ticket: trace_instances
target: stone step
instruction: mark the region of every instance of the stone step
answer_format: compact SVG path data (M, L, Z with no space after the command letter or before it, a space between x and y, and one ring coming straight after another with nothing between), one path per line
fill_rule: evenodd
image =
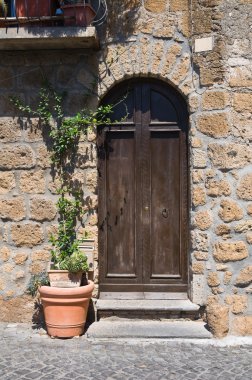
M200 307L189 300L151 300L147 299L143 300L111 300L99 299L96 304L97 315L98 319L107 318L113 316L117 316L123 318L129 318L136 319L134 318L149 319L174 319L181 318L198 319L199 317Z
M210 339L213 335L206 329L204 321L164 321L142 320L117 320L112 318L93 323L87 331L87 337L92 339L99 338L144 338L171 339L175 338L190 339Z

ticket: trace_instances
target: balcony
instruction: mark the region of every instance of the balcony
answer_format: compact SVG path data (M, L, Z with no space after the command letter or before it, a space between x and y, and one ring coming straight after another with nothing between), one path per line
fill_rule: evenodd
M99 44L96 27L106 20L107 12L106 0L86 0L77 2L73 0L16 0L0 1L0 50L27 50L50 49L82 49L88 48L97 49Z

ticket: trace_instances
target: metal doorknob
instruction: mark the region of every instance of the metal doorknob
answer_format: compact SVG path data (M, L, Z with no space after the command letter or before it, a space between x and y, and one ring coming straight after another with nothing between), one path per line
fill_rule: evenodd
M168 218L168 209L164 208L162 211L162 215L164 218Z
M150 209L148 208L150 207L146 206L144 207L145 211L148 211Z

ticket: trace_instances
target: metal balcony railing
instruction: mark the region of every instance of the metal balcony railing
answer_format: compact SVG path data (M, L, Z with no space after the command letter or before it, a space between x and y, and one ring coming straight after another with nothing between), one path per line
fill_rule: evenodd
M107 16L107 7L106 0L55 0L6 0L2 1L0 0L0 27L11 27L15 26L19 27L26 26L56 26L90 26L88 25L97 26L103 23ZM85 12L83 9L83 4L85 7Z

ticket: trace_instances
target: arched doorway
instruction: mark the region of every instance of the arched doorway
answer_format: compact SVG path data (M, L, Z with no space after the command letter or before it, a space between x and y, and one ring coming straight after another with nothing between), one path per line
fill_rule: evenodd
M100 294L106 297L115 292L128 293L135 298L142 298L147 293L186 292L188 281L188 267L187 263L188 237L188 147L187 139L188 119L186 104L181 95L168 85L158 80L140 78L126 81L114 87L103 100L103 104L114 104L113 121L112 126L101 129L98 140L99 164L99 252Z

